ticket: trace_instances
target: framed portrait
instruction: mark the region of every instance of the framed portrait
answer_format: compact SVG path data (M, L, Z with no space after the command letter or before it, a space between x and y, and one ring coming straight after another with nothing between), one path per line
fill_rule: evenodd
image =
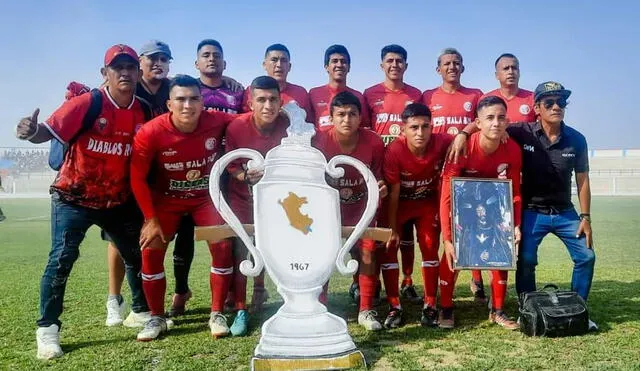
M453 243L457 260L453 268L457 270L473 269L502 270L516 270L516 260L514 240L514 217L512 187L511 180L455 177L451 180L452 229Z

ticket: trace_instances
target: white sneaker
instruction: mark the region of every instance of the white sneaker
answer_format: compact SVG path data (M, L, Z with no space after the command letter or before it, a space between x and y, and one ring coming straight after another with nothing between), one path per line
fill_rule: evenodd
M597 324L590 319L589 318L588 330L591 331L598 331L599 329Z
M370 310L359 311L358 319L358 323L366 329L370 331L377 331L382 329L382 325L376 318L377 312Z
M48 360L63 356L63 352L60 345L59 329L58 325L53 324L47 327L39 327L36 332L37 348L37 359Z
M219 312L211 312L209 321L209 325L211 333L211 335L215 338L223 337L228 335L230 331L229 327L227 323L227 320L225 316Z
M106 303L107 313L107 317L105 323L107 327L116 326L122 324L126 309L126 304L124 298L119 305L118 299L114 297L115 298L108 299Z
M133 327L131 328L140 327L144 327L147 322L152 318L150 311L144 312L136 313L132 311L123 322L124 327Z
M149 341L157 339L161 334L168 331L167 323L164 317L157 316L153 316L145 325L143 329L138 333L137 337L137 341Z

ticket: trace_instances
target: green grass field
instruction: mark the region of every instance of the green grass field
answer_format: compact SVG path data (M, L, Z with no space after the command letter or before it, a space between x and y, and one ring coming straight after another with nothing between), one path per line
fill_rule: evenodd
M207 324L210 297L208 277L210 258L203 242L198 243L190 284L194 293L187 315L178 319L167 337L148 343L135 342L136 329L104 327L107 286L106 249L96 228L90 229L67 286L62 336L63 358L46 363L35 359L35 321L38 316L39 283L50 247L49 200L0 200L0 205L8 218L0 227L0 369L87 369L158 370L183 369L246 370L260 335L260 324L282 303L272 284L267 282L271 297L265 313L260 317L252 317L249 337L214 340L210 337ZM509 332L487 322L487 308L473 304L468 287L469 273L460 274L456 291L457 325L455 330L425 329L419 325L420 307L405 303L407 324L399 329L370 334L356 325L357 309L350 301L347 291L351 278L334 275L331 282L329 310L347 319L354 341L364 353L371 370L473 369L640 369L640 255L637 251L640 234L640 198L615 198L594 198L592 211L597 259L595 276L589 302L592 319L600 325L600 331L579 337L550 339L525 337L518 332ZM565 288L569 287L572 264L564 247L555 237L548 236L540 250L538 284L556 283ZM515 317L517 308L511 273L507 312ZM416 264L414 282L421 282L420 269ZM166 261L168 277L172 277L170 260ZM382 305L378 310L380 317L386 315L386 308ZM128 290L125 286L124 295L129 302Z

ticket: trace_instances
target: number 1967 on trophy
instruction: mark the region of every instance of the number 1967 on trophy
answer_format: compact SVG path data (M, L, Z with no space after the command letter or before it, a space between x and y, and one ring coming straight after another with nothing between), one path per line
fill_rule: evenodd
M291 270L300 271L308 270L309 266L309 263L290 263Z

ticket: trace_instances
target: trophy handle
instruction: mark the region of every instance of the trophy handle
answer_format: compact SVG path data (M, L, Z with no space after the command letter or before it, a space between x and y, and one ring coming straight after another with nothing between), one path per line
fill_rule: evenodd
M247 158L251 160L248 164L249 168L258 168L263 166L264 162L263 156L258 151L242 148L230 152L221 157L214 165L211 171L209 179L209 193L214 205L222 217L240 238L248 249L254 260L254 263L247 259L242 261L239 267L241 272L245 275L255 277L261 272L264 266L264 262L261 255L254 245L250 237L245 230L237 217L233 212L224 198L220 191L220 177L229 163L240 158Z
M354 229L340 250L336 260L336 266L339 272L344 275L350 275L356 272L358 268L358 261L350 259L345 266L344 260L346 255L367 228L371 221L375 216L378 204L379 192L377 180L373 174L364 163L352 157L343 155L339 155L332 158L328 163L326 167L326 171L331 177L336 178L344 176L344 169L335 167L341 164L353 166L361 173L365 180L367 187L368 195L367 204L362 217L356 225Z

